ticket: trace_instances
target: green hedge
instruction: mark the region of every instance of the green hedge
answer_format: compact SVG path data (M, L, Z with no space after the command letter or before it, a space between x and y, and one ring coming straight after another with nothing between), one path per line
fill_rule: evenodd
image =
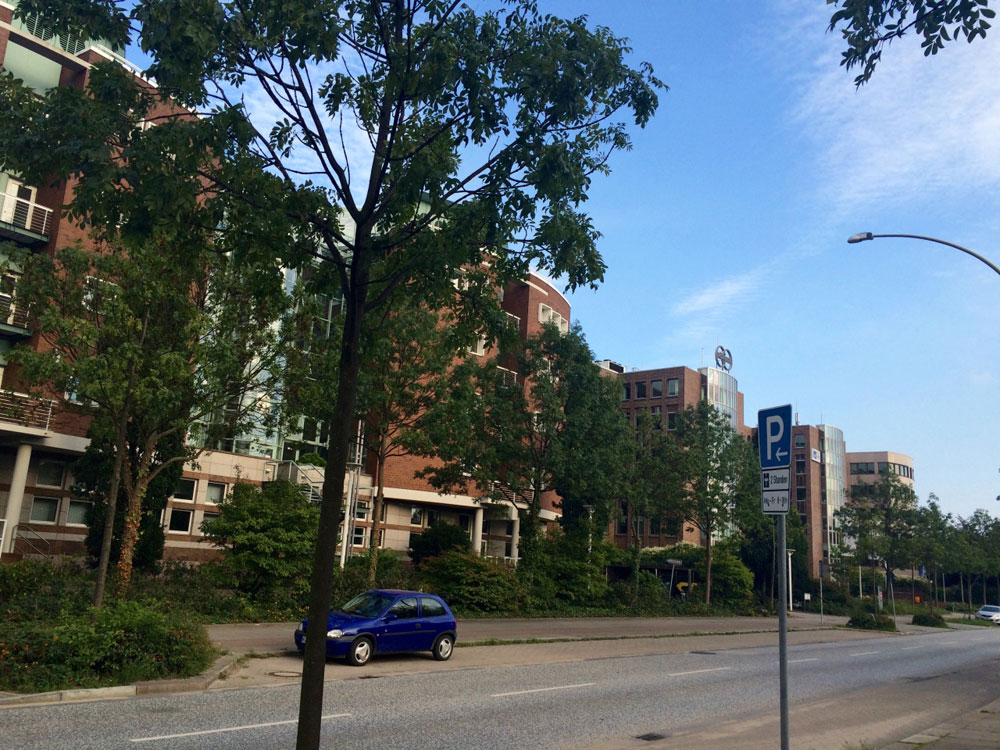
M19 621L0 624L0 689L27 692L126 684L140 680L190 676L201 672L211 664L215 653L202 626L182 616L160 612L157 607L133 602L120 602L83 614L61 618L58 623L50 621Z
M884 615L875 615L871 613L859 613L851 617L847 624L848 627L860 629L895 632L896 628L892 617Z
M947 628L948 626L941 615L932 611L915 613L912 617L912 624L921 626Z
M524 597L521 585L512 568L502 563L468 553L449 551L438 557L426 560L423 565L423 579L427 582L429 590L443 597L451 607L459 612L487 613L496 612L510 612L517 609Z

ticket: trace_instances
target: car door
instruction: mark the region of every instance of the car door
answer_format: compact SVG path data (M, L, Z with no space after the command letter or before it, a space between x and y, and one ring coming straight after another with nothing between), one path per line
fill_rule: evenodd
M420 620L422 625L420 639L422 644L421 649L431 649L436 638L440 633L450 631L451 627L451 619L442 603L433 597L424 596L420 598Z
M404 596L395 602L387 611L384 617L384 630L377 650L384 651L400 651L419 650L424 648L420 645L422 625L418 616L418 604L416 596Z

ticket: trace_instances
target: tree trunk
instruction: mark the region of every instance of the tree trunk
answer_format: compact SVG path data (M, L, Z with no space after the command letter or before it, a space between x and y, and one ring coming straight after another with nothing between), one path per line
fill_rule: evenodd
M124 455L127 424L127 419L121 419L116 427L115 446L115 452L111 477L109 483L109 488L100 556L94 594L93 605L97 610L103 606L107 575L113 538L115 517Z
M326 651L324 633L330 607L337 535L343 503L344 485L349 449L356 421L355 414L360 357L361 331L368 284L368 270L358 268L350 289L346 289L345 320L342 335L337 399L330 427L328 462L323 485L321 508L312 574L308 618L313 636L307 639L304 652L296 746L297 750L318 750L320 742ZM353 261L357 264L364 250L356 245Z
M142 504L150 481L149 468L152 453L152 449L147 449L140 461L140 465L134 486L126 488L128 503L126 509L125 520L121 544L121 550L118 566L119 575L117 583L117 593L121 598L126 594L130 586L133 569L133 561L135 548L139 537L139 531L142 515Z
M381 517L384 500L384 467L386 458L387 444L387 437L383 434L380 439L376 458L377 464L375 468L376 480L376 495L373 503L370 544L370 554L368 568L368 586L374 589L376 581L379 549L378 538L381 526Z
M706 552L705 575L705 590L704 603L709 606L711 597L711 577L712 555L712 540L711 531L706 531Z

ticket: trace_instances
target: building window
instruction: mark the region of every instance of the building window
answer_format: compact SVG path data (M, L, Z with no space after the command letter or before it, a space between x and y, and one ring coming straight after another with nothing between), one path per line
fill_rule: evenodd
M654 429L662 429L663 424L662 411L662 406L656 405L650 407L650 415L653 421L653 425Z
M631 383L623 383L622 400L625 401L631 400Z
M667 430L675 430L677 426L677 413L672 411L667 411Z
M206 502L214 504L221 503L225 496L226 484L208 482L206 492Z
M661 522L659 518L650 518L649 521L649 535L654 536L660 535L661 531Z
M512 542L508 541L505 544L505 551L504 553L506 558L511 558L513 549Z
M370 529L367 527L355 527L353 531L352 546L357 547L367 547L368 536Z
M65 474L65 463L54 461L40 461L37 468L36 485L39 486L62 488Z
M805 487L796 487L796 501L803 501L806 499L807 491Z
M872 462L859 462L850 464L850 473L853 475L870 475L875 473L875 464Z
M667 379L667 397L676 397L679 392L679 379Z
M806 446L805 436L801 434L796 434L794 437L794 448L805 448Z
M410 532L408 540L408 549L412 550L414 545L415 540L422 532Z
M460 514L458 518L460 528L464 531L468 532L470 527L470 516L467 514Z
M628 532L628 524L627 520L628 516L628 510L627 503L620 503L619 510L621 515L616 524L616 533L620 535L626 535Z
M646 382L635 382L635 399L646 399L647 394Z
M34 497L30 515L30 521L36 523L42 523L55 524L57 517L59 504L59 500L55 498Z
M804 458L796 457L795 462L795 474L805 474L806 470L806 462Z
M67 525L82 526L86 526L86 515L92 503L86 501L70 500L67 515Z
M479 336L474 345L468 347L469 352L478 356L484 356L486 349L486 340L484 336Z
M371 508L369 502L359 501L355 508L355 519L362 520L368 520Z
M662 397L662 379L655 379L650 381L650 398L658 398Z
M411 511L410 526L423 526L424 509L420 507L411 507Z
M173 494L173 498L177 500L192 501L194 497L196 485L196 481L191 479L182 478L179 481L176 489Z
M221 514L212 512L204 512L203 517L202 524L212 521L220 517ZM204 533L204 531L201 532Z
M190 533L191 522L194 511L174 508L171 509L168 530L175 533Z

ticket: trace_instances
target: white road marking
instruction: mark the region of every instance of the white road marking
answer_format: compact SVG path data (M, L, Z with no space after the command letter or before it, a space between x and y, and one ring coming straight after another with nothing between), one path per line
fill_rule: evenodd
M711 672L720 671L725 671L731 669L727 667L719 667L721 668L716 668L695 670L676 673L669 673L665 676L683 676L687 675Z
M873 651L871 652L863 652L851 654L848 655L850 656L859 656L870 655L880 653L877 651Z
M927 648L927 647L926 643L925 645L921 645L908 647L903 647L899 650L910 650Z
M542 692L561 690L572 689L591 686L597 684L592 682L590 683L584 683L535 689L508 692L497 694L493 694L489 697L501 697Z
M948 641L944 642L941 642L940 646L941 645L949 645L956 644L959 642L955 641Z
M791 660L787 663L796 663L814 661L818 660L818 656L817 658L805 658L801 659Z
M131 742L136 743L155 741L228 732L298 723L298 719L289 720L255 724L183 733L130 739ZM344 713L342 714L325 715L320 718L324 720L328 719L350 717L351 713Z

